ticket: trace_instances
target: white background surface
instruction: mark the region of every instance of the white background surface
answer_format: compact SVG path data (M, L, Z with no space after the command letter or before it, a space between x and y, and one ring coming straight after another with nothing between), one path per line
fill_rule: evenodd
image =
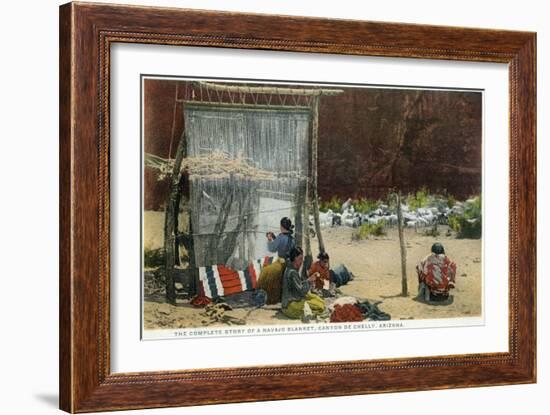
M0 411L11 414L27 413L40 414L57 412L57 375L58 239L58 120L57 1L6 2L2 10L2 42L0 134L2 138L2 160L0 164L2 199L0 219L2 272L2 298L0 302L2 333L0 360L2 391ZM265 0L261 2L238 1L135 1L134 3L284 14L303 15L538 31L538 56L539 218L538 349L539 384L454 390L226 405L133 412L167 414L266 414L352 411L383 413L405 412L409 414L426 413L426 408L444 408L447 414L475 413L488 410L499 414L548 413L550 374L548 332L549 306L540 300L546 296L549 284L541 263L549 249L549 222L544 213L549 211L548 192L541 187L550 179L549 166L548 122L543 116L550 93L543 79L543 69L549 64L548 27L549 16L542 2L533 1L511 2L490 2L468 1L443 3L438 1L355 2L351 0L327 1Z
M405 59L316 55L284 52L251 51L205 48L177 48L162 46L118 44L113 47L111 58L111 216L113 233L111 239L111 367L114 372L127 372L291 363L422 356L438 354L459 354L500 352L508 350L508 263L502 260L502 253L508 251L508 232L503 223L508 223L508 73L506 65ZM287 334L266 336L226 337L203 339L173 339L169 341L140 341L140 212L136 207L140 205L140 105L139 74L180 74L183 67L187 76L240 77L261 79L326 81L388 85L412 85L428 87L469 88L484 89L484 181L483 196L485 212L483 244L492 248L484 250L482 260L484 271L484 290L489 293L483 303L485 325L480 325L482 319L444 319L428 321L403 322L407 329L305 334L293 339ZM289 341L300 341L300 347L291 354L287 352ZM341 353L341 345L345 345L346 354ZM322 342L331 347L317 347Z

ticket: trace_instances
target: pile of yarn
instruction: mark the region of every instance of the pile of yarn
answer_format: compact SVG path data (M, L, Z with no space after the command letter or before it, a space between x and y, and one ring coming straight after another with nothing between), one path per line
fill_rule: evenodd
M341 304L336 304L332 313L330 317L330 322L356 322L364 320L360 308L353 304L347 304L339 305Z

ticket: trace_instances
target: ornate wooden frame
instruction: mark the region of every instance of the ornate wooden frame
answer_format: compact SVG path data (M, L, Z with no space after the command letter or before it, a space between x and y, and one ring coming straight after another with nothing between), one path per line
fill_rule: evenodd
M536 382L536 33L341 20L82 3L70 3L60 7L60 408L70 412L81 412L327 396ZM353 361L239 368L135 373L110 373L109 305L109 78L110 45L116 42L203 46L245 49L255 49L508 63L509 67L510 103L510 225L509 352L400 359ZM425 367L442 367L436 372L424 371Z

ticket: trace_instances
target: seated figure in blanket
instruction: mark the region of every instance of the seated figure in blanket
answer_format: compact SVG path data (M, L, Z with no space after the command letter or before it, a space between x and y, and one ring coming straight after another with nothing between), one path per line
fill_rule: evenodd
M431 253L422 260L416 267L419 283L417 299L422 300L427 302L432 301L444 301L448 299L449 295L449 291L455 287L456 265L445 253L443 245L439 243L434 243L431 248Z

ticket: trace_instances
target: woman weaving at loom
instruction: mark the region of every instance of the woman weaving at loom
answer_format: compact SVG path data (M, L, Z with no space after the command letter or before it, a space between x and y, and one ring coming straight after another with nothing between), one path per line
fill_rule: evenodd
M269 252L277 252L278 256L285 259L288 255L291 249L295 247L295 241L293 236L293 232L294 226L291 221L289 217L283 217L280 222L280 233L277 237L271 232L267 232L268 244L267 244Z
M287 217L283 217L280 222L280 234L276 237L271 231L266 235L268 239L267 247L270 252L276 252L279 258L275 259L272 264L265 266L262 270L258 282L258 288L265 290L267 294L266 304L275 304L281 302L282 280L286 265L286 259L291 249L295 247L295 240L293 236L293 226L291 220Z

